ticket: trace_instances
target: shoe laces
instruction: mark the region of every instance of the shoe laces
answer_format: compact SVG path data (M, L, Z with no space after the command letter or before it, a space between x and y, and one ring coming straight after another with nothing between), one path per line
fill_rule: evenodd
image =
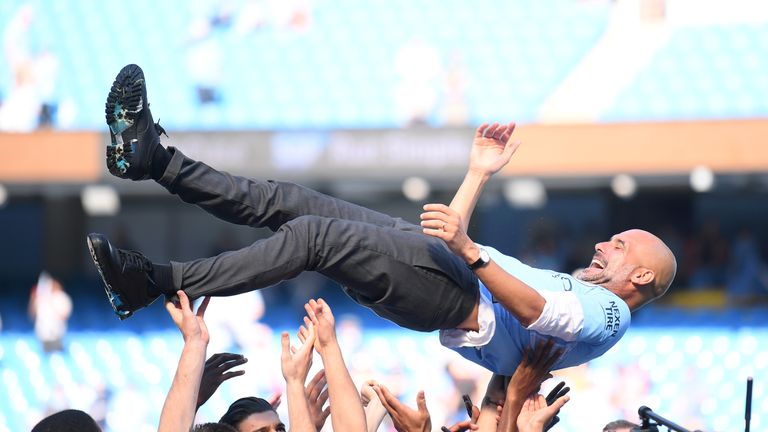
M118 253L122 262L123 270L134 270L146 272L148 273L152 271L152 265L150 261L139 252L118 249Z

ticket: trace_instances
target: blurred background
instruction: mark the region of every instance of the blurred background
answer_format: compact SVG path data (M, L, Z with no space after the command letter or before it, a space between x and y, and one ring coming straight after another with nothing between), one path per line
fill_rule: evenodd
M84 244L87 232L105 232L118 247L141 250L155 261L188 260L242 247L270 233L226 224L168 194L156 183L117 181L104 168L104 149L109 140L103 116L104 100L116 73L127 63L137 63L144 69L153 113L170 134L163 142L218 168L242 175L296 181L348 200L415 222L424 202L449 202L463 175L475 126L483 122L516 121L523 146L486 190L471 222L471 238L539 267L569 272L589 263L594 243L633 226L662 236L678 257L679 273L666 298L637 312L626 338L599 360L555 374L572 388L571 401L561 413L560 430L594 431L618 417L635 421L641 404L687 427L722 431L743 429L746 377L755 376L752 430L768 430L768 3L762 0L203 0L150 2L3 0L0 4L0 310L0 431L27 430L46 414L69 407L87 410L109 431L154 431L183 343L159 302L122 323L113 315ZM479 402L489 374L439 346L436 335L402 331L348 300L334 284L311 273L283 284L233 299L214 299L207 318L213 334L209 354L226 350L247 354L246 375L226 383L199 413L200 421L216 421L236 397L273 395L283 387L279 366L279 331L297 329L304 302L312 295L327 298L338 318L341 344L356 383L372 378L389 385L414 407L416 391L424 389L435 427L462 418L461 393L470 393Z

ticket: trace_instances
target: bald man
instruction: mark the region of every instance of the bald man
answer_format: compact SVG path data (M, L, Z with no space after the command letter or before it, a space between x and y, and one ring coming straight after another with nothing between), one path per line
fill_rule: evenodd
M589 265L575 276L548 270L533 268L492 248L473 243L466 233L470 217L483 187L491 176L507 164L520 144L510 139L515 124L503 125L494 124L478 127L470 158L469 169L451 205L427 204L421 216L424 233L440 239L475 272L479 280L479 301L466 320L453 329L444 329L439 332L442 345L453 349L466 358L502 374L511 376L527 347L533 347L541 337L555 338L563 353L552 369L557 369L579 365L603 354L622 337L629 325L632 312L664 294L671 284L676 272L676 260L670 249L656 236L646 231L635 229L616 234L608 240L595 245L595 253Z
M276 234L239 250L187 262L152 262L139 252L117 249L102 234L89 234L87 241L91 256L104 282L106 293L115 313L124 320L162 295L172 296L180 289L193 299L205 296L229 296L269 286L307 271L316 271L339 283L346 294L380 316L406 328L418 331L441 330L441 343L495 372L512 376L526 348L535 346L539 337L555 338L565 351L556 367L575 366L598 356L614 345L627 329L632 311L665 292L674 274L674 259L660 240L643 231L628 231L596 246L595 259L580 277L532 268L493 249L474 244L465 233L468 221L485 182L508 163L519 144L511 139L515 124L479 126L474 136L468 172L451 205L427 204L420 226L289 183L252 179L231 175L184 156L180 150L160 145L161 128L152 121L143 72L137 65L127 65L118 75L107 97L106 116L111 135L105 158L109 172L118 177L134 180L152 179L171 193L229 223L271 228Z

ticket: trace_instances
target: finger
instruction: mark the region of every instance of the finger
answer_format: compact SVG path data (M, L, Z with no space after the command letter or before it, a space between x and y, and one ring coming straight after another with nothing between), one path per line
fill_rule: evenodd
M396 413L395 412L394 408L390 405L388 400L382 389L382 387L378 386L374 386L373 389L375 392L382 405L391 416Z
M280 405L282 401L282 393L278 393L275 395L273 395L269 402L273 409L277 410L277 409Z
M290 338L288 332L282 332L281 335L281 345L282 351L281 353L284 358L289 358L290 356L290 349L291 351L290 342Z
M558 394L561 389L565 386L565 383L566 382L562 381L556 385L548 394L546 397L547 405L551 405L557 397Z
M176 293L179 299L179 303L182 311L185 315L188 311L188 313L191 314L191 311L189 299L186 294L182 290L178 290L177 293Z
M494 132L492 136L493 139L497 140L501 140L502 136L506 133L507 129L507 125L500 125Z
M440 229L425 228L421 230L425 234L430 236L435 237L447 242L452 234L450 234Z
M328 399L329 398L329 394L327 389L325 389L319 396L316 401L316 405L321 406L323 406Z
M220 382L222 382L238 376L244 375L246 371L242 370L238 370L240 371L232 371L221 374Z
M562 355L564 351L563 349L557 349L552 352L548 357L544 359L544 364L542 368L543 370L550 371L555 363L557 362Z
M198 307L196 315L201 318L204 318L205 312L207 309L210 302L211 298L210 296L205 296L203 300L199 307Z
M305 388L310 389L310 392L314 390L323 379L325 374L325 373L324 369L320 369L313 377L309 383ZM322 388L322 384L318 387Z
M445 231L447 228L451 226L447 221L439 220L423 220L419 223L423 228L439 230Z
M417 403L417 408L419 412L426 413L428 412L426 404L425 393L423 390L420 390L417 395L416 401Z
M482 137L486 128L489 126L488 123L483 123L476 129L475 136L476 138Z
M500 138L500 140L506 143L508 143L509 140L512 135L513 132L515 127L515 123L514 122L510 122L509 124L505 126L505 130L503 134Z
M324 422L331 413L331 408L332 407L328 406L322 412L320 416L320 420Z
M381 393L379 396L384 398L389 406L394 410L394 412L398 413L402 411L403 405L389 390L386 386L379 386Z
M559 398L549 407L552 411L550 412L554 412L559 410L570 400L570 396L566 395Z
M437 220L446 221L448 220L448 216L445 212L431 211L427 211L429 212L424 212L420 214L420 218L422 221L427 220Z
M238 357L240 358L235 358L227 361L217 366L215 370L222 372L233 368L239 366L248 362L248 359L242 356Z
M447 214L451 214L451 210L450 209L447 205L438 203L428 203L423 206L423 210L427 212L437 212Z
M311 304L314 301L312 300L309 301L311 302L305 303L304 308L308 318L313 321L315 320L315 313L314 309ZM305 322L306 324L306 319Z
M471 423L476 423L479 417L481 411L480 410L478 406L474 405L473 404L472 410Z
M492 137L494 133L499 126L500 125L496 122L495 122L490 125L490 126L486 128L484 132L483 137L488 138Z

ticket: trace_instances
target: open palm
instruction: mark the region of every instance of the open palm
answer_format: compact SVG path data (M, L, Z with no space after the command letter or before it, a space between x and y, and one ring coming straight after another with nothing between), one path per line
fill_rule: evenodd
M491 175L496 173L508 163L514 153L520 145L520 141L512 141L511 137L515 128L515 124L501 125L494 123L490 125L485 123L477 127L470 154L470 164L469 169L487 175Z

